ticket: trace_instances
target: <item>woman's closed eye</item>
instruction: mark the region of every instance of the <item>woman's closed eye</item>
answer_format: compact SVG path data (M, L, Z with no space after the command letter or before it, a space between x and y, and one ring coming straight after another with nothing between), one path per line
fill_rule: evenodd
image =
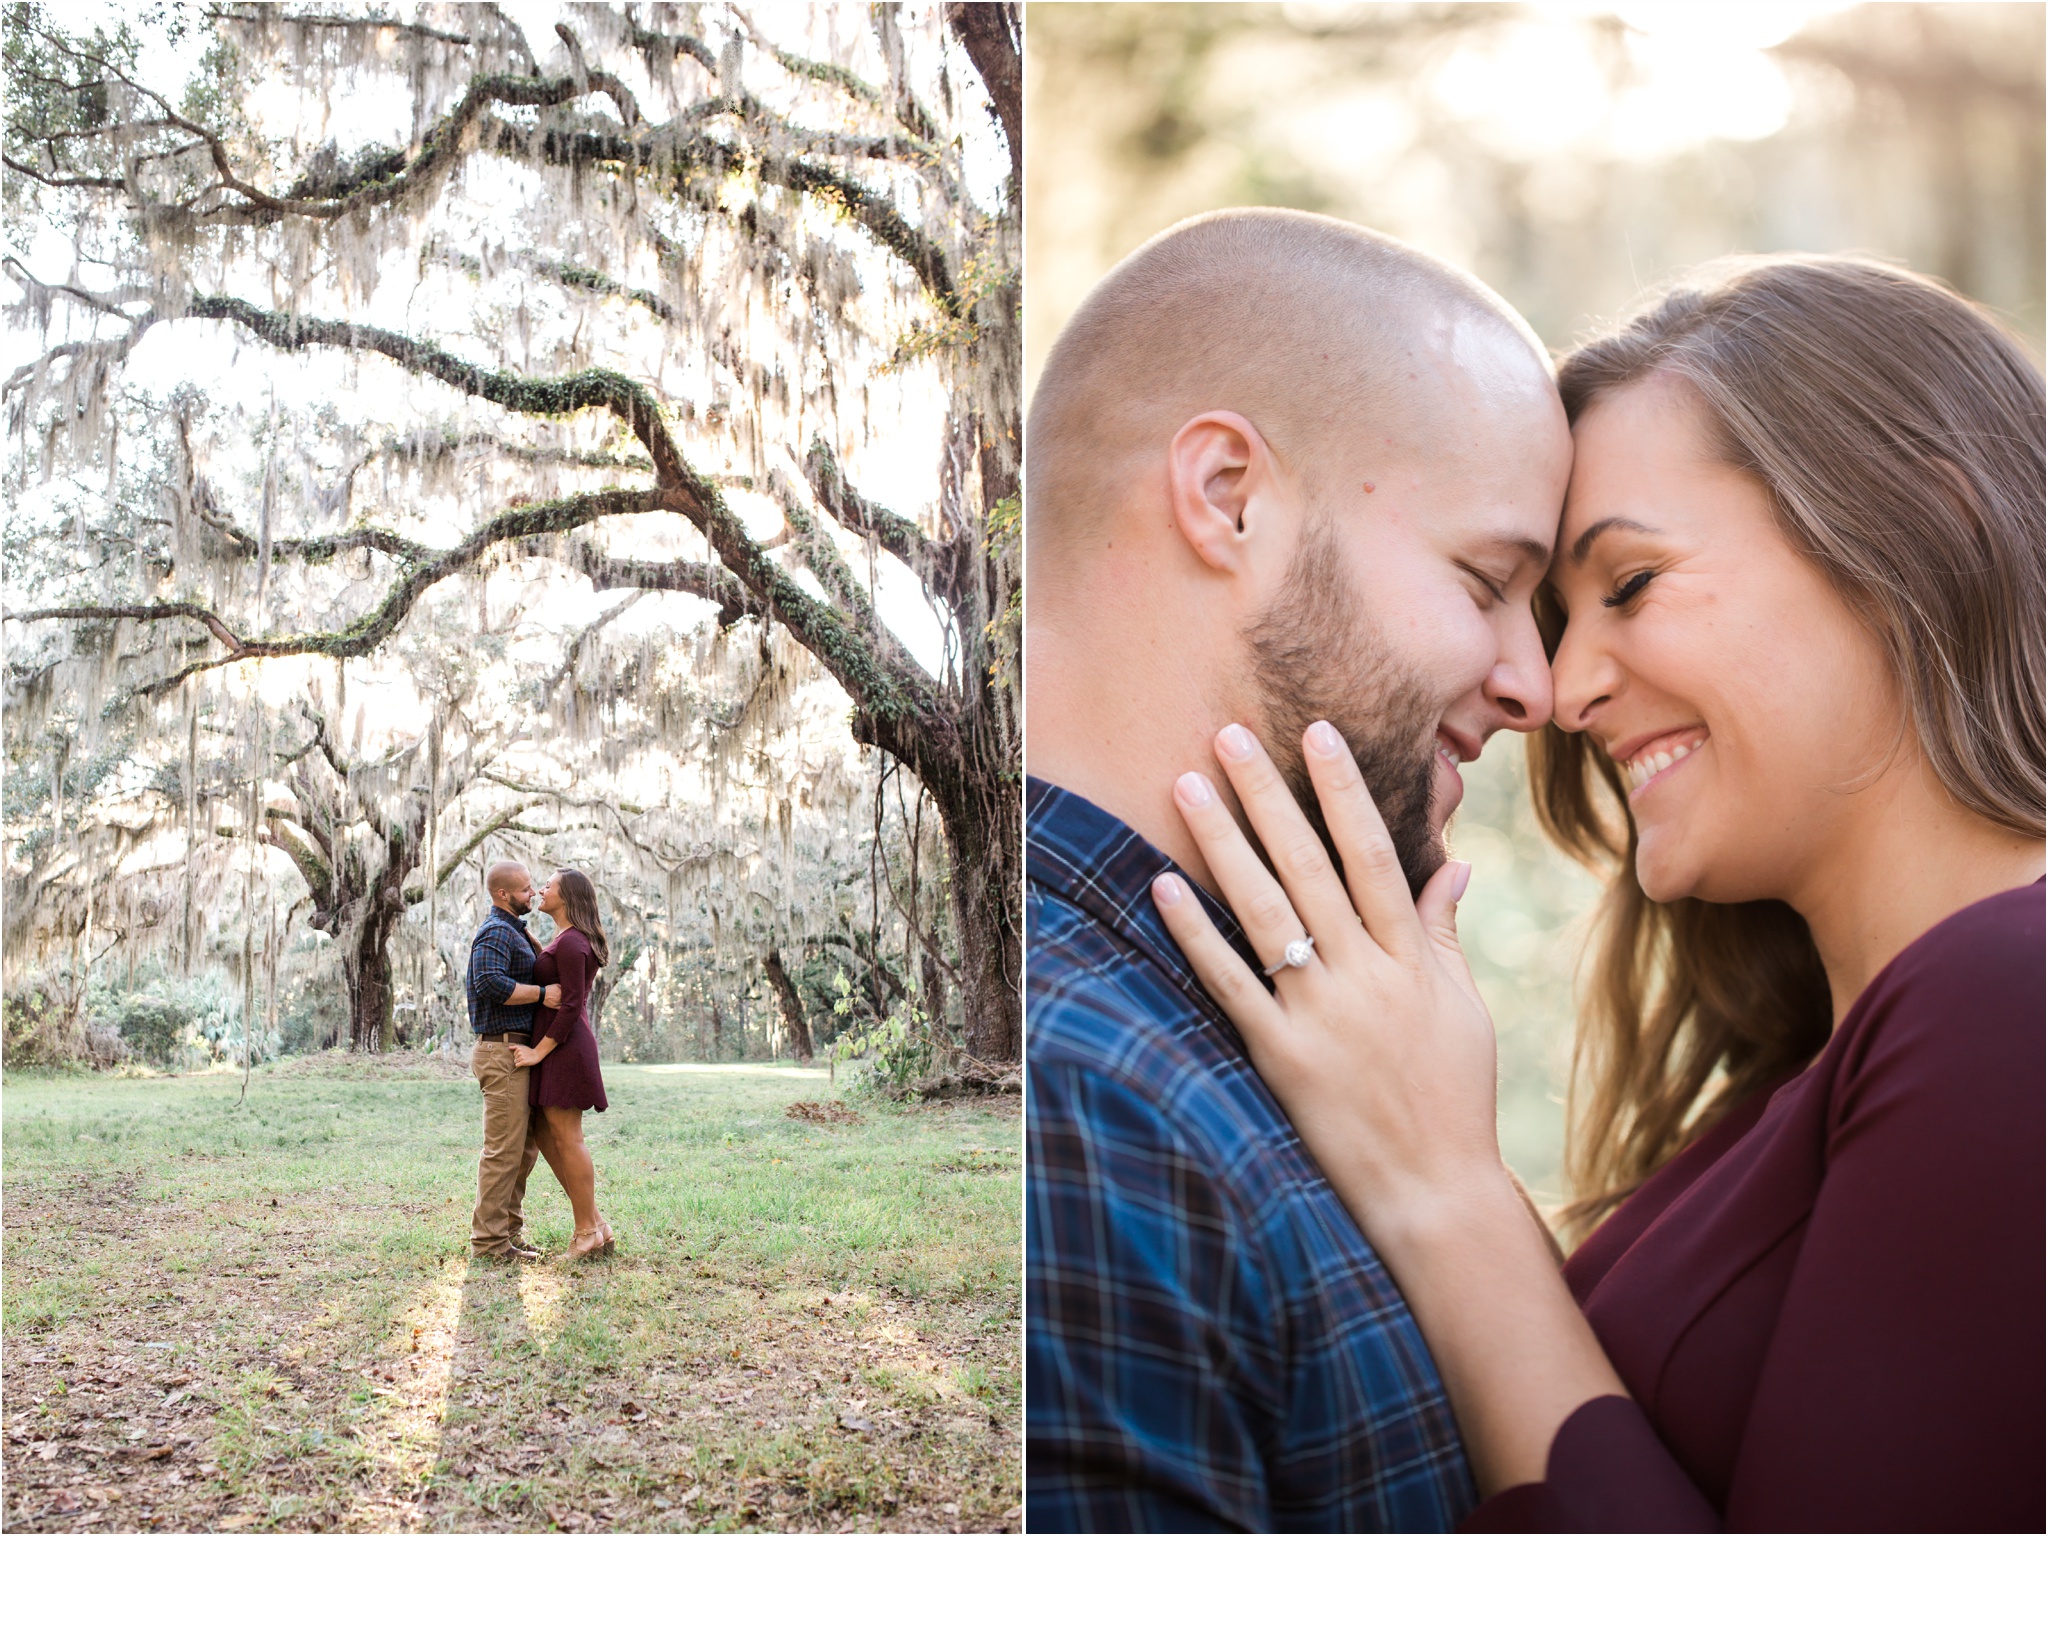
M1618 608L1628 605L1655 577L1655 571L1646 569L1631 576L1614 591L1601 599L1603 607Z

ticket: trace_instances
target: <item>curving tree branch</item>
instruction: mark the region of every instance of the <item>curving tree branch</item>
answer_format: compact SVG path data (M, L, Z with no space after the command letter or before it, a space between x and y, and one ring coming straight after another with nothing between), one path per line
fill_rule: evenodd
M201 660L135 690L137 697L155 697L174 689L194 674L249 659L315 654L336 658L360 657L375 650L398 626L422 594L433 585L476 562L490 546L504 540L565 531L601 516L645 513L664 508L662 492L609 490L510 509L490 519L447 553L426 554L396 581L377 606L342 630L264 639L241 636L215 611L193 602L74 606L5 613L4 618L26 622L49 620L81 621L191 619L202 624L228 652Z
M821 161L800 154L764 153L702 130L679 124L660 127L640 137L547 126L536 137L517 127L497 122L483 132L481 140L508 156L523 157L532 152L550 163L570 167L617 169L687 184L702 176L717 179L758 166L761 181L812 196L841 210L875 242L892 253L912 271L943 314L956 315L960 305L952 268L943 250L914 227L885 195Z
M1021 62L1022 26L1020 7L1014 3L950 0L945 7L946 21L968 54L989 93L992 104L1003 128L1011 158L1011 183L1014 194L1022 189L1022 85Z
M915 570L921 570L939 550L913 522L861 496L844 478L831 451L822 439L816 439L808 449L803 470L821 506L842 526L864 538Z
M547 836L563 832L563 828L574 828L582 826L540 827L521 822L521 815L532 808L536 803L529 801L515 805L484 823L448 855L436 874L434 889L438 890L483 842L495 834L509 831ZM426 900L427 890L423 883L405 887L401 896L406 904L415 905Z
M375 30L410 35L452 45L467 46L474 44L472 36L440 30L419 22L407 22L375 13L356 16L285 11L279 6L274 16L265 16L240 7L212 7L204 14L210 19L245 24L282 25L343 30Z

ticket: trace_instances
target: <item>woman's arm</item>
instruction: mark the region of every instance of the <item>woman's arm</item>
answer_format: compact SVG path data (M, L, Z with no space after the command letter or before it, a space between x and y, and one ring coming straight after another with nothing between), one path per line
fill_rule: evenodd
M561 999L555 1019L544 1036L544 1049L550 1049L564 1041L584 1010L588 994L591 948L580 932L572 934L565 933L554 945Z
M522 1066L534 1066L545 1060L565 1039L576 1018L582 1014L587 996L590 949L581 936L564 934L551 946L557 965L558 983L549 987L558 995L555 1020L531 1048L515 1048L515 1062Z
M1728 1525L1750 1530L2039 1531L2043 1521L2043 944L2038 886L2024 909L2010 897L1976 906L1902 956L1840 1044L1823 1172L1748 1415L1728 1499Z
M1308 965L1280 971L1270 994L1208 921L1191 892L1170 875L1154 885L1159 909L1197 972L1244 1036L1253 1061L1401 1287L1442 1372L1483 1494L1542 1480L1556 1431L1584 1403L1627 1393L1575 1304L1497 1149L1493 1030L1456 942L1455 906L1470 866L1448 864L1413 901L1398 857L1344 742L1322 723L1304 737L1308 765L1345 873L1342 881L1267 755L1241 727L1218 734L1218 756L1281 878L1274 882L1214 790L1193 774L1175 788L1180 811L1256 951L1271 964L1306 929L1315 940Z

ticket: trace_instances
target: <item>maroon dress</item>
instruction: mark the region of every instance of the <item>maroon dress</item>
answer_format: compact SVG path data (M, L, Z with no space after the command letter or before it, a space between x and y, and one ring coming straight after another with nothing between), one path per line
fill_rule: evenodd
M1948 918L1902 951L1862 993L1816 1062L1769 1093L1752 1097L1653 1176L1568 1261L1566 1279L1632 1397L1602 1397L1579 1407L1554 1437L1544 1481L1500 1492L1464 1524L1478 1531L2041 1531L2044 1517L2044 890L2039 884L1987 898Z
M593 949L583 931L568 926L538 954L533 981L543 986L559 982L562 991L559 1011L542 1006L536 1016L535 1045L544 1037L556 1040L556 1046L530 1074L529 1106L604 1111L608 1106L600 1073L597 1042L586 1015L587 998L598 968Z

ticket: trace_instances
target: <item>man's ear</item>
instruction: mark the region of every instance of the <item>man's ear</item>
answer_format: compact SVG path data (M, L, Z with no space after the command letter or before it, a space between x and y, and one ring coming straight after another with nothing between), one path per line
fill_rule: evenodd
M1168 481L1173 517L1180 533L1209 566L1227 572L1243 571L1255 534L1274 525L1284 507L1275 455L1254 425L1242 415L1227 411L1207 411L1189 420L1174 436L1168 449Z

